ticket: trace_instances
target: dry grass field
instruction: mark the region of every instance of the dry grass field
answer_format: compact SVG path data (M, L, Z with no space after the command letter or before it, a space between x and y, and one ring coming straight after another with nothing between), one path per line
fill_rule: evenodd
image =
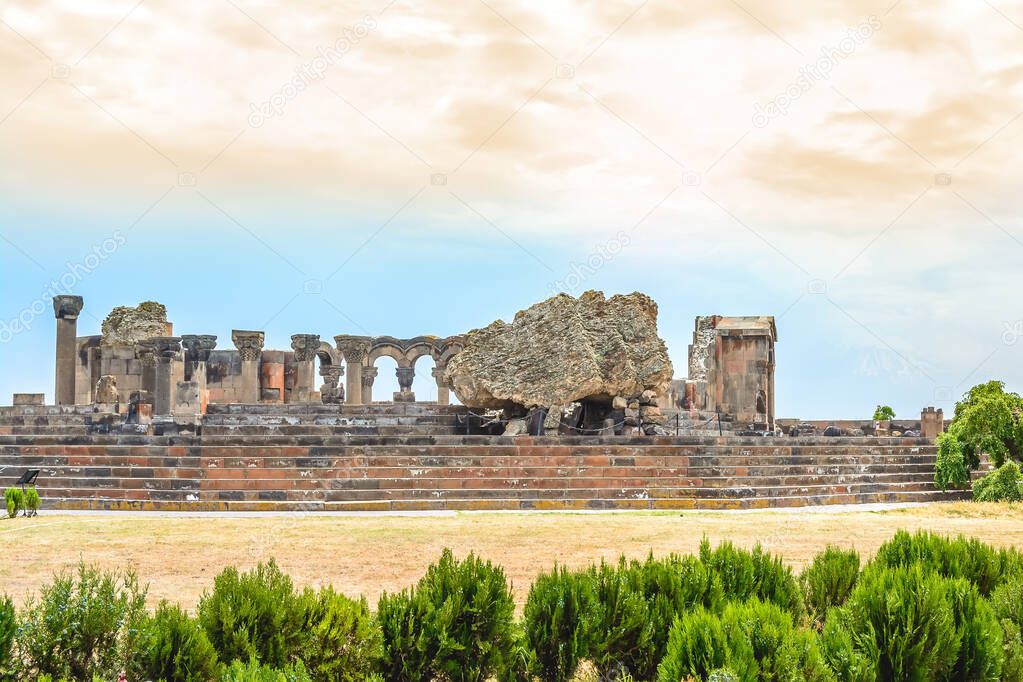
M694 552L705 535L714 543L727 539L745 547L760 543L799 569L827 544L854 547L867 557L899 528L975 536L996 546L1023 546L1023 506L956 503L873 510L855 508L742 512L632 513L571 514L567 513L467 513L438 516L216 515L174 515L154 513L61 514L53 511L35 518L0 521L0 589L23 603L56 571L83 561L107 568L134 568L150 587L150 602L167 599L192 609L224 565L247 567L273 556L300 586L330 583L349 595L365 594L373 604L381 592L398 590L414 583L445 546L462 555L472 551L504 566L521 605L535 574L557 562L579 568L596 559Z

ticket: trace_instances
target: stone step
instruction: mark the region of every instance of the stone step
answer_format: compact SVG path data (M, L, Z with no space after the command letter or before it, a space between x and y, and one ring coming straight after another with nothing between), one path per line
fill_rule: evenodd
M892 491L799 495L786 497L729 499L669 498L620 498L551 497L542 499L483 499L475 497L436 499L348 500L331 501L323 500L237 499L217 499L184 491L176 491L163 494L143 491L147 498L132 497L130 490L117 497L89 498L44 499L44 509L163 510L176 511L377 511L487 510L695 510L776 508L841 504L886 503L917 503L969 499L968 491L926 491Z

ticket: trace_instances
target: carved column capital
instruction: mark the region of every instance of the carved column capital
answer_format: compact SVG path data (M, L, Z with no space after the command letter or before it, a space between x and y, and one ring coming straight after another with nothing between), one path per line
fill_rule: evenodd
M363 367L362 374L362 385L365 387L371 387L375 379L378 375L378 368L374 367Z
M439 384L443 384L443 382L445 367L441 366L436 366L431 370L431 374Z
M264 332L258 331L232 330L232 341L239 352L242 361L258 361L261 356L264 344Z
M150 341L135 344L135 355L140 360L143 365L153 365L156 361L156 346Z
M161 363L169 363L177 357L181 350L181 339L177 337L157 337L152 340L157 361Z
M84 302L82 296L63 295L53 296L53 306L56 319L76 320L84 306Z
M351 363L362 363L365 359L372 344L372 339L369 337L350 335L339 335L334 338L338 350L343 356L346 362Z
M321 364L319 371L320 376L323 377L325 383L336 386L341 377L344 373L344 367L324 364Z
M411 389L412 384L414 380L414 367L396 367L396 374L400 389L403 391L407 391Z
M291 346L295 353L295 360L299 362L306 362L314 360L320 347L320 336L313 334L296 334L291 336Z
M204 362L208 361L211 353L216 347L217 336L213 335L182 335L181 339L181 343L185 351L185 359L190 362Z

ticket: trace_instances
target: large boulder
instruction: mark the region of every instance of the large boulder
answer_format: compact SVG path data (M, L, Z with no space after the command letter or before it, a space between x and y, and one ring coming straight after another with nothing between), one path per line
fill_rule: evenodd
M101 328L104 344L134 344L157 337L168 335L168 324L166 307L158 302L146 301L136 307L124 306L115 307L103 322Z
M561 294L519 312L510 324L499 320L484 328L471 331L465 335L463 349L449 360L443 377L461 403L472 408L549 407L584 401L610 405L616 396L637 396L648 390L660 395L665 393L674 373L664 343L656 333L657 304L645 294L616 295L606 300L602 292L587 291L578 298Z

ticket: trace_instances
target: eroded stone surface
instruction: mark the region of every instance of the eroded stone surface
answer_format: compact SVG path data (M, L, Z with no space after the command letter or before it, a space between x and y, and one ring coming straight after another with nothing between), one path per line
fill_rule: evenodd
M475 408L531 407L564 405L581 400L610 404L615 396L638 395L647 389L659 395L664 393L672 377L672 366L664 343L657 334L657 304L641 292L605 298L602 292L588 291L576 299L564 293L519 312L511 324L499 320L484 328L471 331L464 336L464 348L448 362L444 378L463 404Z
M158 302L146 301L136 307L124 306L115 307L102 323L103 344L135 344L155 337L168 335L168 324L166 307Z
M95 389L95 402L102 404L110 404L119 402L119 396L117 386L116 377L112 375L103 375L97 382Z

